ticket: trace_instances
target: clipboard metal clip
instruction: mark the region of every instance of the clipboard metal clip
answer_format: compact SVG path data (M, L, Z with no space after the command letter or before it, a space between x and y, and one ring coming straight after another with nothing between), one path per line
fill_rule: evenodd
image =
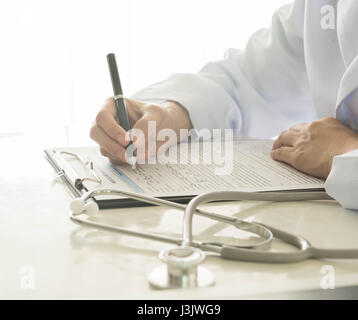
M79 161L82 165L90 170L94 178L89 177L79 178L75 179L75 187L79 190L86 189L84 185L83 184L84 181L87 181L96 183L100 184L102 183L102 179L96 174L94 167L93 161L91 160L86 160L79 156L78 154L70 152L65 151L61 151L59 155L68 155L73 157Z
M59 172L55 172L54 174L54 178L56 181L61 180L59 179L65 175L65 173L63 169L62 168Z

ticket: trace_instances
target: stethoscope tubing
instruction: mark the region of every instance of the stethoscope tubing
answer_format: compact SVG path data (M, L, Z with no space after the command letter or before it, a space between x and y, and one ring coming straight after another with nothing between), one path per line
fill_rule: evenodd
M274 202L291 201L316 200L327 200L332 199L324 192L252 192L230 191L221 191L217 192L204 193L193 198L185 207L183 234L183 243L188 246L192 241L192 221L193 215L198 209L197 207L202 204L215 201L235 201L239 200L256 201L276 201Z
M272 232L274 237L292 245L298 248L298 251L288 252L277 252L258 250L252 250L224 245L221 249L221 257L228 259L254 262L277 263L291 263L301 261L309 258L326 259L358 259L358 249L324 249L313 247L306 239L261 223L256 224L267 228ZM231 192L214 192L200 195L194 198L188 203L184 216L183 239L183 245L190 246L192 242L192 218L197 206L210 201L230 201L236 199L250 198L250 200L258 200L257 194L249 194L233 191ZM297 196L302 200L324 200L329 199L329 196L321 193L316 194L312 193L301 192L295 196L289 195L287 198L293 200ZM284 201L285 197L288 193L281 193L269 194L261 193L259 198L265 201Z
M234 217L230 217L210 212L197 208L196 208L195 213L204 217L223 223L229 224L239 229L259 235L263 239L258 243L250 245L242 245L241 248L256 249L261 248L265 249L269 248L273 238L272 232L266 227L257 225L253 223L244 221ZM156 205L162 205L178 209L185 212L186 207L185 205L170 201L145 195L123 190L107 189L94 189L82 195L81 200L85 202L97 196L106 196L111 195L122 196L126 196L136 200ZM134 236L155 240L162 241L173 242L177 243L178 239L173 239L169 237L161 236L150 233L137 232L124 228L110 226L78 218L77 215L72 212L69 217L75 222L83 225L86 224L90 226L123 233ZM194 246L203 248L204 246L208 250L218 252L217 245L205 244L197 241Z
M324 200L332 199L324 192L240 192L236 191L214 192L200 195L192 199L187 206L170 201L132 192L122 190L106 189L95 189L84 194L81 198L84 202L96 196L111 195L118 195L130 197L137 200L156 205L163 205L185 211L183 225L183 238L178 238L151 233L131 230L126 228L109 225L79 218L80 214L76 214L71 211L70 217L72 221L78 224L105 230L117 232L131 236L169 243L176 245L192 246L204 250L218 253L224 258L245 261L275 263L287 263L300 261L310 258L358 259L358 249L323 249L312 247L308 241L302 238L297 236L261 223L246 222L233 217L229 217L196 208L201 204L213 201L235 201L240 200L263 201L281 201ZM274 237L293 245L299 249L298 251L288 252L277 252L258 250L258 246L233 246L222 244L198 242L192 240L192 219L194 213L210 218L216 221L230 224L247 231L259 234L267 237L262 243L263 248L272 242L273 237Z

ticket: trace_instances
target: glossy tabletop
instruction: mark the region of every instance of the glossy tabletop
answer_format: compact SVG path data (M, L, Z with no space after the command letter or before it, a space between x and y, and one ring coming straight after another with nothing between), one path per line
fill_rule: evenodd
M214 255L208 256L202 265L216 274L216 286L204 289L157 291L150 289L146 279L147 273L160 264L157 253L170 245L82 227L74 224L68 219L70 195L62 183L54 182L52 169L42 155L42 146L34 146L32 137L13 135L0 137L1 156L0 177L0 249L1 255L0 278L0 298L17 298L21 299L52 298L69 299L80 298L160 299L253 298L258 295L324 287L328 284L338 287L358 285L358 260L312 260L291 264L272 264L243 262L224 260ZM278 203L242 202L207 204L206 209L227 215L233 215L249 221L259 221L305 237L314 245L324 248L358 248L358 212L342 209L335 201L321 201ZM139 230L162 232L172 235L180 235L182 226L180 210L156 207L142 207L106 210L101 212L100 221ZM245 243L256 239L248 239L248 234L201 217L194 217L194 233L198 239L218 239L238 243ZM285 245L276 241L273 248L292 250Z

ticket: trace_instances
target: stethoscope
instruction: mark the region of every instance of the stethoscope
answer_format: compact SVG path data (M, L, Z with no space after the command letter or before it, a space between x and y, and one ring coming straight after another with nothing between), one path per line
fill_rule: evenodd
M206 193L196 196L186 205L137 193L122 190L108 189L94 189L73 200L70 205L71 211L70 217L72 221L81 225L117 232L131 236L173 244L177 247L162 250L159 254L159 259L165 263L148 274L148 281L153 288L163 289L168 288L190 288L211 286L215 283L215 278L212 272L200 266L205 257L204 251L216 253L225 259L245 261L271 263L289 263L296 262L311 258L322 259L358 259L358 249L322 249L314 247L306 239L266 225L261 223L244 221L237 218L214 213L198 208L201 204L214 201L235 201L240 200L263 201L275 201L279 202L288 201L321 200L331 199L324 191L306 192L293 191L285 192L247 192L231 191ZM85 219L84 215L92 216L98 214L99 208L97 204L93 199L97 196L107 196L105 195L125 196L149 204L167 206L184 211L182 238L178 238L146 232L140 232L121 227L100 223ZM214 220L231 225L238 229L246 231L260 236L261 241L248 245L235 245L218 242L208 242L194 241L192 233L192 222L194 213ZM269 250L274 237L296 247L299 251L279 252L273 252Z

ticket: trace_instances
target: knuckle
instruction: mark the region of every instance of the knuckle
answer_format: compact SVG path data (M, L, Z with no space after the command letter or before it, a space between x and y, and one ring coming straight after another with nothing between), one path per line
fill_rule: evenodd
M272 146L273 150L273 151L278 150L275 148L278 148L281 144L281 140L280 135L274 142Z
M277 158L278 152L279 149L274 149L276 150L272 150L271 153L272 158L275 159Z
M102 147L100 147L100 153L104 156L108 156L108 152Z
M304 150L298 149L297 148L294 152L292 160L292 164L293 166L297 166L301 161L301 159L303 159L305 153Z
M273 149L275 149L279 146L280 146L281 143L280 138L277 138L274 142L272 146Z
M106 111L104 110L100 110L102 111L99 111L96 117L96 123L99 124L103 122L106 115Z
M300 136L300 141L302 144L308 142L310 139L311 141L311 133L309 132L302 132Z
M105 149L108 153L112 155L116 155L118 151L116 150L115 146L114 146L110 143L107 142L104 146Z
M105 99L104 103L104 107L113 105L114 104L114 100L113 97L109 97Z
M277 150L273 150L271 154L273 158L273 159L278 160L280 159L281 155L281 149L275 149Z
M115 165L119 165L123 163L124 162L117 159L109 158L111 159L109 159L111 163Z
M125 162L125 154L124 149L118 148L119 147L110 143L107 143L104 147L108 154L110 154L112 159L118 160L122 162Z
M287 136L288 130L284 130L284 132L283 130L279 136L279 138L281 138L285 136L286 134Z
M317 129L318 126L319 128L320 124L318 121L314 121L312 122L308 125L308 129L310 130L314 130Z
M298 152L302 152L302 150L305 144L305 141L303 140L299 140L301 141L298 141L294 148L296 148L294 149Z
M126 157L125 152L120 152L118 153L117 151L117 155L116 153L115 159L121 163L126 163Z
M299 167L298 166L299 160L298 162L297 158L294 157L291 162L291 164L290 162L291 166L293 166L295 168Z
M148 104L146 107L147 111L149 111L155 113L161 112L164 109L160 106L155 104Z
M97 128L96 125L93 125L90 130L90 133L89 134L91 139L94 140L95 140Z

